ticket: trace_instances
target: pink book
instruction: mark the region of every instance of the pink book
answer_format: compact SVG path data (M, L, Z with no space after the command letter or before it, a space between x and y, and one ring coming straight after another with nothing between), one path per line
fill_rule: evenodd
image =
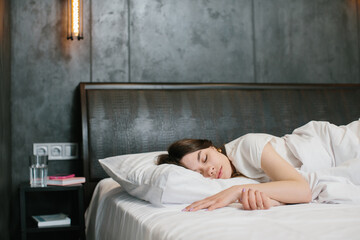
M50 179L50 177L49 177L47 183L47 185L49 185L64 186L69 185L80 184L85 182L85 177L72 177L66 178L54 179Z

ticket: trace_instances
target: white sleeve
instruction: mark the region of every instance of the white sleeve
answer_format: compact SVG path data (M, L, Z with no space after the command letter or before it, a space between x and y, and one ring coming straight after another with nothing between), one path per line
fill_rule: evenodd
M261 155L264 147L273 137L272 135L264 134L259 134L251 133L243 136L225 145L226 153L228 157L238 171L249 178L253 178L257 179L262 178L266 176L261 167Z

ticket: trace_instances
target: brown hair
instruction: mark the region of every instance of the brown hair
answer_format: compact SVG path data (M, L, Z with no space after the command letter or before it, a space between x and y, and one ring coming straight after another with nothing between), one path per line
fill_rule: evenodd
M157 163L158 165L163 164L173 164L184 167L180 161L184 156L188 154L199 150L204 149L211 147L215 147L216 148L210 140L202 139L184 139L177 141L172 144L168 147L168 154L163 154L158 156ZM241 173L237 172L234 166L230 163L233 169L233 173L232 173L231 177L236 177L243 176ZM223 154L226 155L225 149L224 145L222 148L218 148L218 151Z
M183 166L180 162L180 161L184 156L188 154L199 150L208 148L214 146L210 140L202 139L184 139L177 141L172 144L168 147L168 154L163 154L159 156L158 157L157 165L164 164L173 164L181 166Z

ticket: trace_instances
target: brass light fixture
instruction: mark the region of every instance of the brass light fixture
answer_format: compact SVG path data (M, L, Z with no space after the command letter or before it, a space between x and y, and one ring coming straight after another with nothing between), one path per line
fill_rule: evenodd
M67 18L68 23L67 38L72 40L77 38L78 40L83 39L83 0L67 0L67 14L68 20Z

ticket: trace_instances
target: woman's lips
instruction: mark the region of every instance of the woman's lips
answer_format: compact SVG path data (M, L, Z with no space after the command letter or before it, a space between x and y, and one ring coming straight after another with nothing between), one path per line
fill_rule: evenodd
M219 172L217 178L217 179L221 178L222 174L222 165L219 170Z

